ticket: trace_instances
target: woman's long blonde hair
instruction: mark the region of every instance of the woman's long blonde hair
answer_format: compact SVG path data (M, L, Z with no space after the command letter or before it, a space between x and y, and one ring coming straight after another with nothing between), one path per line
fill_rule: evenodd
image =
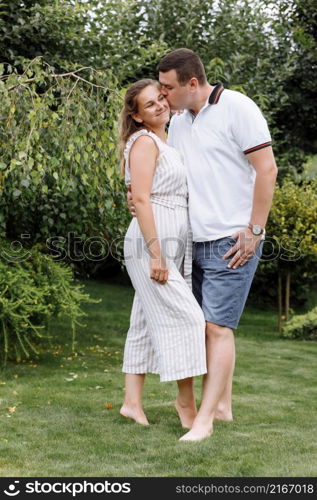
M121 166L120 170L122 175L124 175L124 164L125 162L123 152L128 139L134 132L145 128L144 124L136 122L132 117L132 115L138 112L137 98L141 91L149 85L153 85L159 88L159 82L152 79L143 79L134 83L127 89L122 110L120 114L120 124L119 147L119 155L121 162Z

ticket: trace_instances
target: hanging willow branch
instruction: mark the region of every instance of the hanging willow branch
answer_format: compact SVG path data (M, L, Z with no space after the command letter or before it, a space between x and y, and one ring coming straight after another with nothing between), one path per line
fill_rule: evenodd
M94 88L98 88L102 89L106 91L114 91L116 90L102 85L98 85L78 75L78 73L88 70L96 74L100 73L94 68L89 66L85 66L69 72L63 73L50 73L48 72L45 76L48 78L63 78L70 77L76 79L76 81L82 81ZM35 77L24 79L25 76L32 66L34 64L42 59L42 56L40 56L31 60L24 72L20 75L16 75L17 78L23 80L7 89L8 91L12 91L21 86L27 83L31 83L37 81L37 77ZM5 80L9 78L12 74L0 76L0 80ZM47 66L48 68L52 67L42 60L43 65Z

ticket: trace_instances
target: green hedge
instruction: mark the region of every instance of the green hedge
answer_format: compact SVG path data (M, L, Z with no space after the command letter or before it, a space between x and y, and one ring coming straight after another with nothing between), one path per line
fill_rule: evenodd
M283 328L282 333L283 337L288 338L294 339L309 340L317 341L317 306L310 311L306 314L293 316L287 323Z

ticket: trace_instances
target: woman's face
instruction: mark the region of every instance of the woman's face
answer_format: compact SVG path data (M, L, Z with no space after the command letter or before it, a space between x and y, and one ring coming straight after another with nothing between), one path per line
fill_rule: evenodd
M142 123L151 128L155 128L161 125L165 125L169 121L170 115L170 108L167 100L158 88L154 85L149 85L140 92L137 98L138 112L132 115L132 118L139 123Z

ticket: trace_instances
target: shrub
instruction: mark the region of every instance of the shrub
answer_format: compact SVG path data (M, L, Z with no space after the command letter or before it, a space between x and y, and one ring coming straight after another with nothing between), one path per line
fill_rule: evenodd
M313 340L317 341L317 307L312 309L312 310L305 314L293 316L282 329L282 336L286 338L306 340Z
M42 254L36 246L29 250L20 247L20 252L12 248L7 241L1 239L0 268L0 356L5 367L8 358L18 360L24 357L30 357L30 352L38 354L37 345L42 340L50 338L48 322L50 318L63 315L69 318L72 344L72 350L75 350L75 343L76 325L80 325L79 318L87 314L80 307L83 302L97 302L82 291L82 286L73 281L72 270L64 264L54 262L50 256Z
M316 280L317 242L317 179L305 179L295 182L289 177L285 177L281 186L276 185L273 203L269 216L267 227L267 235L260 268L253 285L253 289L258 297L265 297L277 302L279 311L279 331L281 331L283 318L288 319L291 305L302 305L306 298L309 288Z

